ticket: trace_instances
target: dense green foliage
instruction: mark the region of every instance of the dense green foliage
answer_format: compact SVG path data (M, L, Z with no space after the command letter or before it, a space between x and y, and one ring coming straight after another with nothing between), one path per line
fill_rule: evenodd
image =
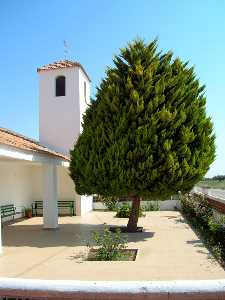
M114 66L108 68L106 75L97 91L96 100L87 110L83 120L83 131L71 153L70 173L79 194L97 194L109 196L129 196L146 197L150 199L165 198L179 191L189 191L206 173L215 156L214 138L211 119L206 116L204 88L196 77L193 68L178 58L173 58L172 52L163 53L158 51L156 40L148 44L141 40L136 40L121 50L119 55L114 58Z
M98 232L94 232L92 237L94 241L98 247L96 255L94 258L94 260L106 261L121 260L123 259L123 254L121 250L123 250L127 248L127 238L121 235L121 233L119 229L114 233L110 232L107 228L105 228L103 234L101 234Z
M131 205L129 203L125 202L123 203L117 207L117 212L116 217L121 218L129 218L131 213ZM145 216L144 213L144 209L141 205L139 208L139 217Z
M206 245L212 253L220 262L225 267L225 215L217 215L213 213L213 210L208 201L201 196L187 195L183 195L181 198L181 205L183 213L192 226L197 230L197 232L203 240Z

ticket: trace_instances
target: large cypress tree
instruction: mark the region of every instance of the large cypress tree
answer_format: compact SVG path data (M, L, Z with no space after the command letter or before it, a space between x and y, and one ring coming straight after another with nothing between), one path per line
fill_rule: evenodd
M206 115L204 88L196 77L193 67L189 67L187 62L183 62L178 58L173 58L172 52L163 53L157 51L157 41L147 44L142 40L136 40L120 50L120 54L113 59L114 65L107 70L106 75L97 91L96 99L88 109L83 120L83 130L71 154L70 174L75 183L77 194L98 194L106 196L128 196L132 201L132 208L127 227L128 231L136 231L141 197L152 199L164 199L179 191L190 191L195 184L204 176L215 157L215 150L213 128L211 120Z

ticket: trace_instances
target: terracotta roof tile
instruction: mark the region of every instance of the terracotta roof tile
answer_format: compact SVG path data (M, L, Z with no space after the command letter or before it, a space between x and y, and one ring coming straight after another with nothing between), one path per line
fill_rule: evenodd
M85 74L87 77L89 81L91 81L89 76L82 65L79 62L67 60L59 60L61 61L56 61L52 63L45 65L39 68L37 68L37 72L41 72L50 70L66 68L74 67L78 67L82 69L82 70Z
M39 142L7 129L3 128L0 127L0 144L6 144L4 145L12 146L18 149L45 154L59 158L69 161L69 157L61 153L56 152L47 148L39 143Z

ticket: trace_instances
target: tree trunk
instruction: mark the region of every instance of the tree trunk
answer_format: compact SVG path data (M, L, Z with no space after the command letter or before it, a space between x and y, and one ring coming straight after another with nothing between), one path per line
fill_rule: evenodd
M140 197L136 197L138 196L134 197L133 198L132 203L131 212L127 226L127 231L130 232L136 232L137 230L137 226L139 215L140 201Z

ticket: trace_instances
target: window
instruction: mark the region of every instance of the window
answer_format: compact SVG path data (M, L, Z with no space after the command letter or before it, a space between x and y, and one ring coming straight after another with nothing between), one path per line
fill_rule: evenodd
M86 82L84 80L84 97L85 103L87 103L87 99L86 90Z
M61 96L65 96L65 76L58 76L56 79L56 97Z

